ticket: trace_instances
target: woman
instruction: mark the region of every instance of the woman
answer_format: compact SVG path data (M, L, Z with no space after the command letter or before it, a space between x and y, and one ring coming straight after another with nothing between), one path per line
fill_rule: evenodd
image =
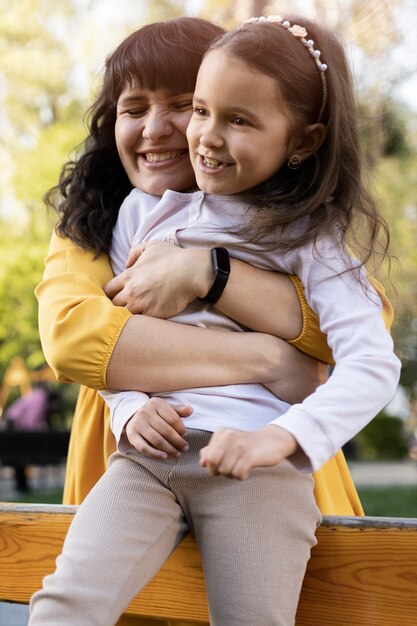
M134 277L147 281L146 254L107 290L112 295L123 289L115 301L128 307L114 306L104 293L102 288L113 277L107 257L113 227L121 201L134 185L149 193L159 195L168 187L181 191L193 186L194 180L186 151L184 122L191 114L191 97L202 54L222 29L196 18L183 18L172 22L143 28L126 39L108 61L102 90L92 109L91 130L82 156L64 169L58 190L64 198L57 203L60 216L57 235L53 236L43 281L36 290L40 308L40 331L46 357L61 381L82 383L73 423L64 498L66 503L80 503L106 468L107 459L115 446L108 424L108 414L95 389L106 388L149 391L240 382L268 382L279 379L273 389L282 397L303 385L303 367L310 382L317 370L309 359L283 341L252 333L221 333L176 325L166 321L129 313L136 312ZM318 359L331 363L331 356L313 313L306 305L299 282L236 262L232 266L228 285L216 305L220 311L248 327L277 334ZM340 453L315 475L315 496L323 514L362 514L362 509L341 452ZM183 294L181 307L203 293L213 276L206 251L195 251L196 262L186 263L183 256L175 268L166 258L167 250L151 281L165 285L166 300L170 302L172 293ZM133 133L130 154L118 156L114 139L117 103L125 83L144 82L152 96L149 101L126 103L126 133ZM131 130L137 120L145 122L141 134L145 147ZM311 382L300 391L306 395L312 390ZM391 315L389 304L384 300L387 316ZM280 315L271 315L269 311L280 311Z

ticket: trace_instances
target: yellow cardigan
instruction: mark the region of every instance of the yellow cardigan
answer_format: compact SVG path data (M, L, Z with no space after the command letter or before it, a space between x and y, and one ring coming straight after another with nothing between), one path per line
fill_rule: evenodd
M92 254L77 247L69 240L61 238L53 234L46 262L43 279L35 291L39 304L39 325L42 344L46 359L60 382L80 383L81 387L74 415L67 461L64 504L79 504L104 472L109 456L115 449L115 441L109 426L109 413L106 405L96 390L106 388L106 369L114 347L126 322L131 315L124 307L115 307L103 292L103 287L113 276L108 257L103 255L94 261ZM363 515L363 510L342 452L340 451L315 474L315 494L318 505L323 514L354 515ZM324 336L319 330L317 317L307 305L302 286L297 278L292 278L300 299L304 317L302 333L298 338L290 342L298 348L327 363L332 363L332 357ZM392 320L392 309L384 294L382 287L378 286L384 305L384 316L388 327Z

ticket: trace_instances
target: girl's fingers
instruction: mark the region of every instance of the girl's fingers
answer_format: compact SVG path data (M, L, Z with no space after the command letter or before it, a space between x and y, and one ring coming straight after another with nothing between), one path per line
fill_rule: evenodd
M180 453L188 450L188 445L186 441L182 436L186 434L186 430L179 413L189 416L192 412L192 407L180 406L174 408L169 405L162 399L155 397L150 400L139 410L135 414L129 421L126 427L126 433L130 442L138 449L138 444L140 447L140 451L149 452L149 446L156 450L161 451L171 456L178 457ZM135 440L135 445L133 442L135 435L139 435L140 439Z
M186 428L182 421L182 417L188 417L192 412L192 408L190 407L180 405L176 406L171 406L164 402L155 407L158 415L173 429L180 435L182 436L186 434Z
M254 465L252 461L253 456L247 434L229 430L223 430L222 432L218 431L212 438L208 446L207 446L200 451L200 465L204 467L213 475L220 475L241 480L246 479L249 475L250 471Z
M168 454L164 451L156 449L149 444L139 433L134 433L127 437L131 445L135 448L145 456L152 459L158 460L162 460L167 458Z

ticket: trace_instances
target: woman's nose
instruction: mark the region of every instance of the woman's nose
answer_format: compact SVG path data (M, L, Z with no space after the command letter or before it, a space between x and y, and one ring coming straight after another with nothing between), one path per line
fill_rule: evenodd
M168 115L158 110L152 110L154 111L149 111L145 118L142 134L144 138L154 142L162 138L170 135L173 131L173 124Z

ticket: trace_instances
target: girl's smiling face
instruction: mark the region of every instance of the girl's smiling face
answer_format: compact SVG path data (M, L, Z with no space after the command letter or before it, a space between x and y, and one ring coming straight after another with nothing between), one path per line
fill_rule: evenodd
M292 152L294 120L280 95L276 81L272 78L255 70L244 61L221 49L215 49L205 57L199 70L193 102L193 114L187 130L191 160L195 173L198 186L205 192L222 195L239 193L252 188L264 181L281 168Z

